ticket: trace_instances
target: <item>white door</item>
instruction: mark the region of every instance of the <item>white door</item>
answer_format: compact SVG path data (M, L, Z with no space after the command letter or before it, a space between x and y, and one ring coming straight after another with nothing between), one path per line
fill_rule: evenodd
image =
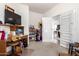
M46 42L51 42L55 43L54 35L53 31L54 33L54 29L52 27L54 24L54 19L51 17L43 17L42 20L43 29L42 27L43 40L41 41Z
M73 16L72 17L73 14L72 13L74 12L71 11L61 14L60 19L60 45L64 47L68 47L70 40L71 42L72 36L72 25L71 24Z

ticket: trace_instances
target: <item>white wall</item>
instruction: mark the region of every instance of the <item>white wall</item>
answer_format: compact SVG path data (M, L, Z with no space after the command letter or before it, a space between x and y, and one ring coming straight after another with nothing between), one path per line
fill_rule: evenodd
M41 23L43 15L42 14L30 11L29 14L29 25L34 25L35 28L38 28L39 24L40 21Z
M0 22L1 20L4 24L4 12L5 4L4 3L0 3Z
M55 6L56 6L44 14L44 16L52 17L57 15L59 15L65 12L67 12L72 10L77 10L78 12L77 13L79 12L78 10L79 10L79 4L76 3L63 3L63 4L59 4ZM78 16L79 14L76 14L73 16L74 17L75 15L77 15L77 17L75 18L75 20L73 19L73 23L72 24L73 24L72 26L73 26L73 31L72 31L73 36L72 36L73 42L77 41L76 42L79 42L79 27L78 26L79 24L78 23L79 23L79 21L78 21ZM78 10L77 10L78 7Z

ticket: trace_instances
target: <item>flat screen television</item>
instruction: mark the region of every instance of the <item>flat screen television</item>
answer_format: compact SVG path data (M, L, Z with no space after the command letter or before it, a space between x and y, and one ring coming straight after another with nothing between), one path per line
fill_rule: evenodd
M17 14L14 14L14 18L15 24L20 25L21 25L21 16Z
M6 23L14 25L16 25L14 24L21 25L21 16L13 12L6 10L5 11L5 25Z

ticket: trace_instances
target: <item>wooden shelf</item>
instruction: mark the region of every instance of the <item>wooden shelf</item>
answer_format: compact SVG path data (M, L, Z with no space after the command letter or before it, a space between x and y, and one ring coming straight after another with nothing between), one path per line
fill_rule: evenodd
M14 25L4 24L0 24L0 26L12 26L21 27L25 27L22 25Z
M23 28L25 26L21 25L14 25L4 24L0 24L0 26L6 26L10 27L10 31L14 31L18 28Z

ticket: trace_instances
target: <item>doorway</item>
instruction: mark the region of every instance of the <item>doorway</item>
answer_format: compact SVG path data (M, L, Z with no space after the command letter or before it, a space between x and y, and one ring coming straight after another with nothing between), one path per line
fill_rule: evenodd
M60 45L60 15L57 15L53 17L54 21L54 23L52 27L54 27L54 39L55 39L57 44Z
M50 42L60 45L60 24L59 20L60 18L59 17L61 16L58 15L54 17L44 17L42 18L43 30L42 28L43 36L43 42Z
M42 23L40 22L38 23L38 27L37 29L34 25L30 25L29 28L29 41L31 42L32 41L36 41L37 42L42 41Z

